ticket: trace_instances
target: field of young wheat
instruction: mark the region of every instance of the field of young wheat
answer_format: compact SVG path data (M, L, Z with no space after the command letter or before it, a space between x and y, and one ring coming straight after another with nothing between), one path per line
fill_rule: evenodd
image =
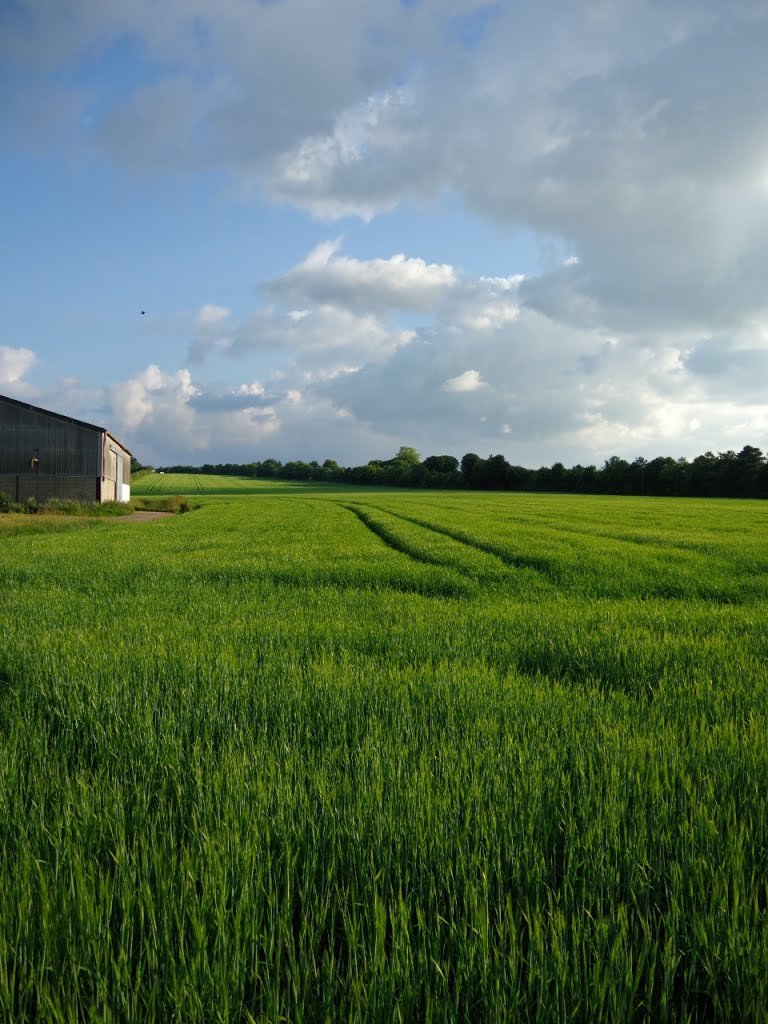
M249 493L292 493L306 485L290 481L187 473L152 473L140 476L131 486L131 494L138 496L148 496L218 494L242 495ZM327 490L324 486L313 485L315 492Z
M412 492L260 486L257 494L214 496L202 478L198 510L151 523L103 522L68 532L0 535L0 1020L24 1021L764 1021L768 1004L768 503Z

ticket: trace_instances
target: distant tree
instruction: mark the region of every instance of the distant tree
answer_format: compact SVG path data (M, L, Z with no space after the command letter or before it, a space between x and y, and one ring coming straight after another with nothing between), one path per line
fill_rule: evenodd
M508 473L511 467L503 455L499 454L490 456L485 462L483 472L484 486L494 490L499 489L506 489L508 480Z
M284 464L274 458L244 464L228 463L158 467L158 472L214 474L412 487L441 488L464 487L475 489L546 491L588 493L639 494L666 496L768 497L768 461L759 448L746 444L738 453L730 450L716 454L708 451L692 460L660 456L650 461L638 456L631 464L618 456L609 457L599 471L592 465L567 468L560 462L535 470L509 464L503 454L492 455L485 459L473 452L465 453L460 463L451 455L431 455L421 462L417 449L402 445L395 456L389 460L374 459L365 465L345 468L330 458L323 462L294 460ZM145 469L134 456L131 463L133 474Z
M756 497L760 492L765 464L762 451L755 447L747 445L737 455L739 470L739 483L738 492L741 497Z
M689 492L691 473L691 465L685 457L679 457L676 461L676 466L674 484L674 488L672 494L676 496L684 496Z
M455 457L448 455L441 455L439 456L430 456L425 459L422 464L428 470L435 473L455 473L459 468L459 462Z
M463 456L460 466L462 475L466 486L471 488L482 487L482 473L484 465L484 461L480 456L475 453L468 453Z
M506 477L506 488L512 490L533 490L535 482L536 472L520 466L510 465L507 470Z
M536 473L536 488L543 491L558 492L565 490L566 476L566 469L562 462L555 462L551 468L543 467Z
M630 485L630 464L625 460L617 456L612 456L605 462L600 474L600 489L606 493L621 494L629 493Z
M646 488L647 484L646 477L646 471L648 463L644 457L638 456L632 463L630 467L629 475L631 487L631 493L638 495L643 495L647 493Z
M433 488L454 488L461 487L464 481L459 471L459 462L454 456L448 455L428 456L418 468L410 471L411 477L418 481L418 486Z
M271 458L260 462L258 476L268 478L277 476L282 464L277 460Z
M282 479L301 480L306 480L311 479L313 468L311 465L300 460L294 460L285 464L278 470L278 474Z
M596 469L592 465L585 467L578 464L566 470L563 484L564 490L574 493L591 493L595 488Z
M584 467L581 476L581 482L580 489L585 493L593 493L597 490L599 485L598 480L598 471L595 465L589 465Z
M381 460L372 460L366 466L362 467L358 482L369 484L376 484L384 482L384 467Z
M691 464L690 485L690 494L697 496L716 496L719 492L719 459L713 452L709 451L696 457Z
M660 496L673 496L677 491L678 464L675 459L668 457L657 457L646 464L644 471L645 493L649 495Z
M738 457L732 449L718 453L718 495L728 497L735 497L739 494L740 474L740 469Z
M415 448L407 446L401 446L392 461L409 466L418 466L421 460L420 455Z

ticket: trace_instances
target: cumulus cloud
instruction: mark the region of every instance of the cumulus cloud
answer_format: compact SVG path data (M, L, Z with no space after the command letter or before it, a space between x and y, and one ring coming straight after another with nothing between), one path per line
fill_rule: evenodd
M303 375L328 377L388 358L396 350L411 343L417 332L399 323L394 315L400 311L429 313L461 289L458 273L449 265L430 264L421 259L397 255L387 259L361 260L338 255L341 239L317 244L301 262L278 278L262 283L261 290L270 301L242 322L232 322L227 309L206 305L196 316L195 333L187 352L191 362L198 363L214 352L240 359L266 357L279 358Z
M348 463L391 455L401 443L413 443L423 454L503 451L514 461L529 465L554 462L599 462L611 454L692 456L706 450L755 443L768 427L768 415L759 395L743 404L733 400L729 383L722 387L721 368L734 354L724 340L708 345L690 337L606 336L592 329L576 329L523 307L518 317L494 328L458 329L452 321L415 331L409 343L376 358L357 356L357 364L329 370L328 348L297 350L286 350L286 359L262 381L244 376L257 350L244 351L231 365L245 367L241 384L207 385L193 380L188 371L165 372L154 366L108 390L105 410L125 441L147 461L248 461L273 455L282 459L332 457ZM754 370L755 351L744 347L745 371ZM466 369L468 351L475 365Z
M494 330L457 328L450 322L420 333L416 340L377 366L372 365L317 386L340 406L373 429L389 432L398 427L425 449L439 447L458 454L470 449L487 449L509 443L511 433L516 445L558 441L582 427L589 394L580 385L579 360L583 354L597 351L602 341L594 334L561 327L535 313L523 312L517 319ZM466 370L468 352L475 366Z
M0 345L0 386L9 390L14 390L17 394L26 387L23 379L29 370L37 360L36 354L32 351L23 347L14 348L9 346Z
M205 327L209 325L217 324L226 319L231 315L231 311L227 308L213 304L206 304L200 308L196 316L196 321L198 325Z
M408 90L401 88L396 90L384 89L334 116L331 130L302 139L290 150L265 164L261 169L265 188L273 198L297 203L319 219L330 220L353 215L369 222L375 216L394 207L402 195L401 189L385 173L378 175L370 159L372 149L386 149L403 153L412 152L417 135L415 125L409 123L416 112ZM428 174L419 187L418 160L410 165L409 190L411 194L429 195L433 188L432 176Z
M473 277L414 258L363 260L341 257L339 238L315 247L298 265L264 287L268 297L283 304L267 306L239 325L221 320L229 341L220 351L248 367L268 358L272 370L252 393L232 388L199 395L189 403L197 414L250 409L252 423L271 423L270 443L276 455L307 455L307 447L288 424L306 423L321 410L324 427L311 431L313 441L346 436L341 449L320 448L344 459L363 435L370 441L369 455L381 454L386 440L407 437L424 451L504 450L517 460L535 463L543 458L597 461L619 449L623 455L656 454L676 443L676 454L692 454L717 444L731 422L758 423L759 389L768 336L755 328L738 336L703 338L694 331L608 331L595 307L569 282L583 271L580 260L560 259L550 274L562 277L565 299L551 306L531 301L541 276ZM419 312L430 314L429 326L404 327L392 315L402 309L410 288L419 296ZM753 399L750 418L735 417L733 395L740 389ZM290 453L289 438L300 447ZM582 302L565 302L580 294Z
M484 276L475 280L463 278L460 284L448 298L444 311L446 319L453 321L457 326L478 330L495 330L516 319L520 312L520 290L525 280L524 275L519 274L506 277L492 277Z
M189 361L193 364L201 363L211 351L220 351L229 348L233 342L228 333L228 326L231 315L231 309L214 304L205 304L198 311L194 318L192 326L193 336L189 344L187 354Z
M386 312L391 310L430 311L457 283L457 273L452 266L445 264L430 264L419 258L408 258L401 253L385 259L360 260L338 254L342 239L338 238L334 241L321 243L310 252L303 262L280 277L264 284L264 291L278 301L296 306L307 304L335 305L360 312Z
M322 395L274 380L268 389L256 381L231 387L198 384L188 370L164 371L152 364L133 377L106 387L100 396L90 396L99 413L91 419L107 423L142 461L158 465L194 462L247 462L273 455L282 458L325 458L343 449L351 461L367 460L373 454L386 455L397 438L375 433ZM350 444L350 423L355 425L354 438Z
M410 196L435 196L452 189L477 213L514 228L524 224L544 238L564 239L569 256L564 265L526 284L521 298L547 315L608 330L727 330L765 312L764 272L768 261L767 163L768 111L768 8L759 0L697 0L571 4L563 0L530 0L495 8L492 27L461 46L460 19L486 7L479 0L376 5L340 0L259 5L233 0L209 13L190 0L118 6L63 0L53 16L41 0L25 0L4 11L0 48L5 60L40 71L34 85L42 89L46 74L84 54L97 54L117 41L134 40L134 59L153 72L172 64L173 74L148 73L135 87L94 105L84 96L97 139L124 166L225 167L270 194L327 218L355 213L368 218ZM419 310L428 287L441 288L440 265L368 261L363 281L355 261L332 254L322 275L309 265L273 285L285 297L291 288L314 299L321 288L349 294L357 281L372 301L374 274L380 277L378 295Z
M765 381L768 374L768 330L760 330L754 327L728 336L708 337L697 342L681 354L681 363L701 392L713 400L738 395L744 403L757 404L765 401Z
M151 364L138 374L109 388L107 396L110 410L123 431L134 434L149 426L162 430L164 426L174 431L189 429L192 425L190 418L186 413L187 402L198 393L188 370L183 369L171 374L164 373L157 364Z
M307 454L307 437L342 459L365 442L371 455L395 440L431 449L504 447L515 459L562 457L675 444L680 455L720 445L722 436L753 443L766 421L760 384L768 367L768 203L768 8L762 0L662 0L571 3L567 0L528 0L494 7L493 31L482 31L483 20L460 21L484 6L479 0L422 0L418 4L301 0L273 5L227 0L212 13L196 0L119 5L77 0L22 0L0 12L0 56L22 70L28 101L7 100L9 131L25 141L46 132L45 95L54 79L67 137L98 147L120 166L138 170L222 168L259 193L330 220L352 214L367 220L407 199L457 194L467 210L514 231L524 226L556 254L527 276L470 277L454 266L391 250L371 260L342 253L340 240L323 242L287 272L261 285L266 304L236 321L224 306L203 305L190 329L189 362L230 356L234 383L203 386L185 370L149 368L108 390L108 409L140 443L165 434L199 450L270 443L287 456ZM85 73L69 88L59 72L83 56L92 63L115 45L129 47L141 80L99 96ZM22 388L31 352L0 348L0 382Z
M763 283L768 262L767 162L768 84L764 55L768 40L768 9L761 3L636 4L632 2L574 5L554 1L504 7L473 52L426 68L395 101L380 102L376 116L358 117L359 138L351 153L335 143L337 127L309 147L324 158L304 160L302 175L282 184L293 201L315 211L323 201L341 212L354 213L363 201L386 209L404 197L455 190L474 211L512 228L526 224L542 237L563 240L570 254L561 266L524 284L520 297L534 308L575 325L627 331L722 329L740 325L767 310Z
M346 309L323 304L310 310L300 318L294 317L293 311L283 312L270 307L260 311L233 329L231 344L225 349L229 355L239 358L256 355L277 354L288 360L298 360L303 367L326 371L345 366L358 367L369 362L376 362L386 358L398 348L410 343L415 334L412 330L386 324L373 314L357 314Z
M485 0L427 0L418 4L361 4L352 0L294 0L290 3L253 3L249 0L228 0L213 8L196 0L169 0L165 3L97 4L87 0L60 0L53 11L44 0L22 0L0 11L0 57L38 75L40 79L78 59L97 59L114 44L133 47L132 57L153 72L128 92L114 94L95 120L94 137L116 159L135 168L222 163L244 174L257 173L271 159L280 162L307 140L326 134L339 114L367 104L370 97L391 89L393 80L405 73L417 53L442 48L445 30L452 18L483 6ZM342 148L356 145L354 126L340 130ZM86 95L81 102L83 110L100 108ZM174 67L172 76L157 70Z
M215 461L232 461L228 449L243 456L245 447L250 449L279 426L278 421L258 395L249 393L251 386L247 385L242 393L218 393L213 389L205 389L195 382L188 368L167 372L152 363L137 375L104 388L103 415L118 435L142 461L160 464L178 461L208 461L209 456L215 456Z
M262 386L246 385L240 385L239 387L220 390L209 388L205 390L200 389L196 394L190 397L189 404L193 410L205 412L236 412L247 410L255 415L270 416L274 413L274 403L278 400L277 396L267 392Z
M450 392L454 392L463 393L476 391L481 388L486 387L487 383L482 379L478 371L473 369L469 369L458 375L444 382L442 386L442 390Z

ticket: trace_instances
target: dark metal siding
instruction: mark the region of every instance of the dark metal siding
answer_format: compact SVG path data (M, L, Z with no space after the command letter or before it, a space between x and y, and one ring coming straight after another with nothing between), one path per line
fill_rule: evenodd
M103 431L44 411L5 401L0 397L0 473L11 473L66 476L97 477L101 474L100 456ZM38 461L36 466L32 463L35 457Z
M0 491L5 493L18 502L24 502L33 497L42 504L52 498L63 498L86 502L96 502L100 500L99 489L100 479L92 477L58 476L41 476L29 474L0 474Z

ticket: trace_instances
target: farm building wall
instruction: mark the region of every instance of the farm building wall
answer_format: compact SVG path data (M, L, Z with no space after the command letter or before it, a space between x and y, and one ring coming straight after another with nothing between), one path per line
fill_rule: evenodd
M99 428L9 399L0 398L0 473L94 477L100 476L101 437L103 432Z
M103 436L101 495L100 501L119 500L117 501L128 501L130 497L130 453L109 433L105 432Z
M10 495L14 501L25 502L31 497L42 503L54 497L91 502L99 501L98 486L100 481L95 477L74 477L27 474L0 474L0 491Z
M130 465L131 453L103 428L54 413L0 395L0 489L19 502L33 497L42 503L52 497L70 498L83 501L130 500Z

